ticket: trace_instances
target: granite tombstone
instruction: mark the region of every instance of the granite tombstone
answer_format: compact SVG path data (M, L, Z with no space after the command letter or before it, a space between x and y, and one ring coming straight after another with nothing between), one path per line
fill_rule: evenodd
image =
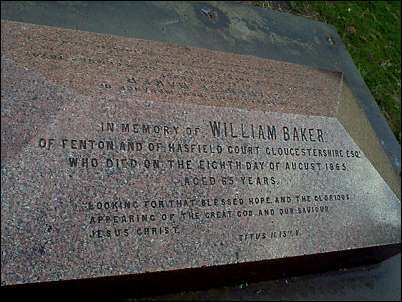
M374 249L382 252L371 257L380 260L397 252L400 246L400 186L384 179L362 149L351 136L340 113L345 91L341 73L250 56L173 45L159 42L127 38L7 21L1 21L2 78L1 157L2 164L1 187L1 285L8 285L164 272L265 262L344 252Z

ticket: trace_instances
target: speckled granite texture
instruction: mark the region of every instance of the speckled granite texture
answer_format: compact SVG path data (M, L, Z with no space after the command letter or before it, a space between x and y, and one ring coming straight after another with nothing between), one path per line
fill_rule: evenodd
M114 37L19 23L2 21L2 110L1 243L2 285L132 274L263 260L400 243L400 201L336 118L341 86L340 74L287 63L213 51L180 47L154 42Z
M14 41L2 44L2 54L19 63L23 62L24 67L39 73L54 84L73 89L77 93L99 97L105 94L123 98L137 96L146 100L169 101L207 105L235 107L272 111L300 113L315 115L335 115L341 82L341 73L318 70L304 66L247 56L215 51L177 46L159 42L125 38L33 25L23 25L13 22L7 22L7 26L2 26L2 41Z

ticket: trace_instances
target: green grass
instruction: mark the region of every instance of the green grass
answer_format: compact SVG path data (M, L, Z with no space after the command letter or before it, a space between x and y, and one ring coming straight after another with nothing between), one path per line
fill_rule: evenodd
M400 143L401 137L401 51L401 14L401 1L288 1L285 5L275 1L257 1L255 4L261 7L277 9L310 18L333 25L337 30L352 57L354 62Z

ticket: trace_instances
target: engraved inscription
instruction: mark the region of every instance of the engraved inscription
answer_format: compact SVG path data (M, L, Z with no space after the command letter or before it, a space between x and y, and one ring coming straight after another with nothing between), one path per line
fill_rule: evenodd
M37 146L43 152L63 151L64 159L60 159L60 166L73 174L93 171L113 175L118 174L136 176L143 185L150 181L144 174L150 175L154 178L168 174L174 177L163 182L163 186L180 189L178 194L159 194L151 198L149 190L141 199L134 194L127 198L104 196L103 200L87 199L71 201L77 211L84 212L86 218L82 223L88 226L85 236L93 240L103 240L109 238L134 237L160 238L166 236L174 236L178 238L191 221L211 223L227 221L231 224L244 218L259 221L272 221L268 229L261 226L252 232L239 231L233 234L235 240L242 243L264 240L291 240L316 236L303 226L293 225L293 228L283 229L275 221L286 221L305 216L329 217L340 207L347 207L349 201L355 198L355 193L341 188L329 191L308 186L303 189L303 194L287 189L303 173L307 177L344 176L352 171L353 165L361 161L363 156L357 147L339 147L333 143L332 129L323 123L315 123L315 127L304 125L303 120L293 121L286 114L282 114L288 122L282 122L276 115L270 123L270 114L266 114L263 123L240 123L230 117L218 119L202 119L191 124L182 124L176 121L169 122L159 118L159 112L149 119L103 119L89 126L97 134L91 137L75 135L56 137L38 137ZM205 195L197 194L198 188L204 188ZM250 113L245 111L240 114L247 117ZM221 193L215 188L224 188ZM135 186L130 189L135 193Z

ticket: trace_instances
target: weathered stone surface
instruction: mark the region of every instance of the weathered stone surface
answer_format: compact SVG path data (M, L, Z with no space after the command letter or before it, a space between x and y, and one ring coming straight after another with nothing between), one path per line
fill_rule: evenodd
M400 243L400 201L336 118L342 75L293 64L205 50L185 48L154 42L113 37L18 23L2 21L2 169L1 184L2 284L15 284L133 274L266 260Z

